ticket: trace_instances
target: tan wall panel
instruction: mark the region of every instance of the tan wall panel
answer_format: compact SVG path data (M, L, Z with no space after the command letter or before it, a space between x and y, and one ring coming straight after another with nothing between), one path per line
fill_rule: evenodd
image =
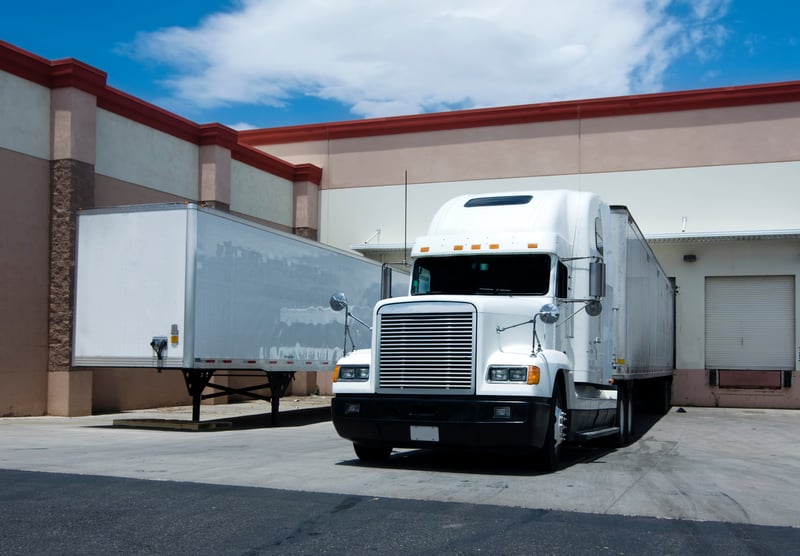
M92 409L93 413L182 405L190 405L191 401L181 372L176 370L164 371L159 373L154 369L98 369L93 371L93 392Z
M383 185L402 182L407 169L410 183L435 182L492 178L508 178L521 176L569 174L577 172L577 143L574 131L577 123L570 121L532 125L514 125L501 128L483 128L336 141L331 148L331 164L333 171L329 173L327 187L333 188L357 185ZM364 156L364 150L369 150L369 157ZM376 179L366 181L372 175Z
M46 410L47 386L49 243L48 213L49 209L49 162L28 156L0 149L0 167L3 173L0 189L3 201L0 205L0 285L0 305L4 318L0 320L0 415L22 415L41 414Z
M800 159L800 145L797 140L797 131L800 126L800 103L783 103L769 105L662 113L611 118L586 119L581 122L581 172L603 172L648 169L690 167L791 161Z
M260 147L266 151L295 163L312 162L324 167L322 189L389 185L402 183L405 170L409 172L409 183L420 183L613 172L793 161L800 159L800 143L795 139L800 125L800 102L763 105L575 120L343 139Z
M798 387L798 372L793 373L792 387L777 390L765 389L750 390L746 389L724 388L709 385L708 371L701 369L680 369L675 372L673 383L673 394L672 403L673 407L688 406L713 407L760 408L783 409L800 409L800 387Z
M104 176L96 175L95 188L95 207L110 207L127 205L182 202L187 199L156 190Z

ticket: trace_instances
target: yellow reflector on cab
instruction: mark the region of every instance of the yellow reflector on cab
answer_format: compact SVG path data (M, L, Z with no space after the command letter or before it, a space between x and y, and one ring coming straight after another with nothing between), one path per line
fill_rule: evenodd
M538 384L540 380L540 376L541 372L539 366L528 366L527 380L527 384L532 385Z
M530 249L534 249L538 248L538 243L528 243L528 248Z
M337 382L339 377L340 367L338 364L337 366L335 366L333 377L333 381L334 383Z
M463 245L454 245L453 248L454 251L459 251L463 250Z
M496 243L492 243L494 244L489 244L489 249L495 249L495 250L500 248L500 245Z
M481 245L479 244L472 244L471 247L472 250L479 250L481 247Z
M427 246L425 246L420 248L420 252L426 253L429 252L430 248Z

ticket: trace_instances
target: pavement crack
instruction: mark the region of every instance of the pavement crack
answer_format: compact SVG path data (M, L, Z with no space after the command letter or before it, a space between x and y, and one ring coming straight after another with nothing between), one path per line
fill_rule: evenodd
M664 451L658 458L654 464L650 466L631 484L605 508L603 512L605 514L611 513L612 508L618 504L622 498L623 498L637 486L650 472L658 467L665 457L674 451L678 444L678 441L668 441L664 443L671 444L668 450Z

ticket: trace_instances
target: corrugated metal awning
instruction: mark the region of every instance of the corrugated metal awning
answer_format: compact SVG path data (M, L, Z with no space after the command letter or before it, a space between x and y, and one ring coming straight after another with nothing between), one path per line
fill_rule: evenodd
M764 231L731 231L719 232L687 233L661 234L645 235L646 240L651 244L667 244L700 243L735 241L785 240L800 240L800 230L768 230Z

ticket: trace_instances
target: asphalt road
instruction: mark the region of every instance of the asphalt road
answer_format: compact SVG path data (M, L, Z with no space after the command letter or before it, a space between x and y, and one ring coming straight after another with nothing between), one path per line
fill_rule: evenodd
M307 493L270 489L0 470L3 505L0 527L1 555L61 554L106 555L112 554L237 555L274 554L421 554L643 554L654 555L697 554L726 556L752 554L795 554L800 537L796 529L723 523L612 516L470 504L419 501L334 494Z
M568 468L551 475L535 471L524 461L494 456L410 450L396 452L385 466L364 466L356 460L349 443L337 437L323 411L285 416L279 428L249 428L260 420L236 416L232 428L201 432L125 429L110 426L117 415L69 419L52 417L0 419L0 554L324 554L328 553L457 554L795 554L800 541L800 411L687 408L685 413L674 410L660 420L643 421L636 443L619 450L590 446L570 450Z

